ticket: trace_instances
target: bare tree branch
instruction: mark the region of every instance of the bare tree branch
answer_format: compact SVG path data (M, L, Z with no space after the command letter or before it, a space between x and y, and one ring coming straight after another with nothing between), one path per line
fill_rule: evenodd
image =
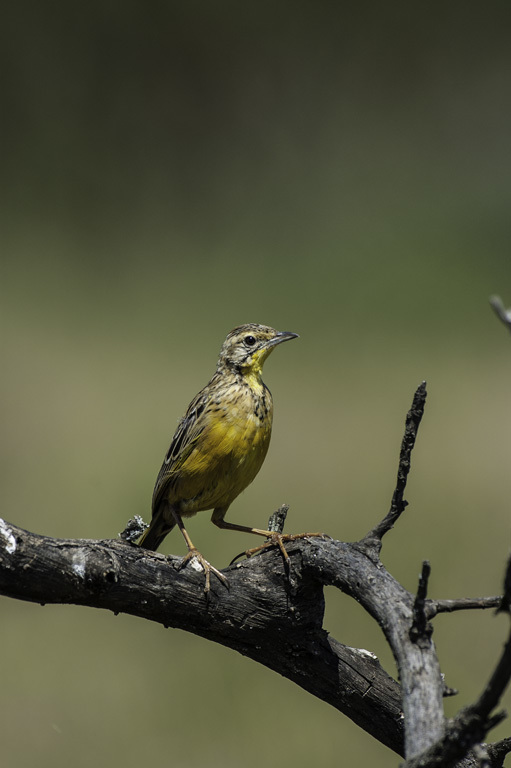
M381 549L381 538L392 528L408 504L404 497L408 474L411 466L411 454L415 444L425 405L427 394L425 381L423 381L416 390L411 407L406 417L405 430L401 446L396 485L388 514L361 540L360 544Z
M365 558L349 545L329 540L301 540L287 545L293 568L293 587L286 578L280 554L271 550L224 570L229 576L230 590L213 582L211 601L207 604L203 592L203 575L190 568L178 569L181 558L153 553L120 540L66 540L39 536L2 521L0 525L0 594L39 603L74 603L134 615L194 633L234 649L276 671L338 709L388 747L403 755L403 724L400 687L382 668L373 654L345 646L329 636L322 628L324 609L323 585L339 565L341 573L338 582L348 588Z
M418 642L423 638L429 638L432 633L432 626L428 623L426 611L426 602L428 585L431 568L429 561L424 561L418 587L413 609L413 622L410 631L410 637L413 642Z
M492 765L492 752L481 744L488 732L499 724L506 716L506 712L498 712L492 715L493 710L497 707L503 694L511 680L511 631L500 658L487 684L476 702L462 709L447 725L444 736L435 744L416 757L406 761L405 768L448 768L459 764L459 761L466 757L470 749L474 749L473 756L482 764ZM505 597L508 604L511 590L511 558L507 566L505 580ZM503 757L508 746L501 743L499 753Z
M497 608L501 604L502 596L489 596L490 597L448 599L440 600L427 599L425 609L427 618L431 619L440 613L447 613L464 610Z
M271 548L227 569L231 590L213 582L209 602L203 594L203 575L190 567L180 568L181 558L149 552L129 542L141 525L137 520L123 534L123 539L102 541L53 539L36 535L0 520L0 594L35 602L73 603L126 613L192 632L231 648L271 668L338 709L388 747L407 758L406 768L452 765L462 768L500 765L508 747L507 741L485 746L481 739L503 716L491 714L511 676L510 640L488 685L478 701L446 724L442 700L445 690L429 622L437 613L471 608L508 607L511 577L509 569L504 598L463 598L455 600L427 599L429 564L425 561L416 597L402 587L384 567L379 558L382 536L394 525L407 504L403 497L413 448L424 407L426 391L424 382L417 390L407 418L399 462L398 478L389 514L359 542L346 543L326 538L298 539L287 544L293 575L289 579L279 552ZM333 586L355 598L380 625L396 659L401 687L382 669L372 653L342 645L322 629L325 586Z

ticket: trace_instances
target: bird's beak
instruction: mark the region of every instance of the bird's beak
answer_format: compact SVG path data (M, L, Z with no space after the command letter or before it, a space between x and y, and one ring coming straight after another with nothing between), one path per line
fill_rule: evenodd
M278 332L275 337L266 342L266 347L272 347L281 343L285 341L290 340L294 338L298 338L299 336L298 334L291 332Z

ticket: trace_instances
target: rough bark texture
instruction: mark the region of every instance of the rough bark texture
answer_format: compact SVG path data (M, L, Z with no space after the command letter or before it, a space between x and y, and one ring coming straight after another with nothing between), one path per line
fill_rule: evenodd
M181 559L153 553L122 540L62 540L36 535L0 520L0 595L41 603L72 603L122 612L195 633L231 648L282 674L315 696L331 704L396 753L406 756L406 768L499 766L511 748L511 738L489 746L482 742L489 730L502 719L501 713L491 715L511 677L511 638L479 699L450 721L445 721L441 697L447 695L434 646L430 621L440 612L493 607L508 611L511 604L511 564L506 575L504 597L429 600L427 596L429 564L425 562L416 597L402 587L383 566L379 558L383 537L395 525L407 504L403 496L410 467L410 457L424 409L426 391L424 383L418 388L407 417L399 464L397 482L389 513L359 542L349 544L325 538L301 538L286 544L292 566L287 574L279 549L268 549L225 570L230 590L214 578L208 600L204 593L204 574L190 564L180 569ZM396 659L401 686L384 671L375 657L368 652L344 646L323 630L324 586L334 586L357 600L380 625Z
M204 598L204 575L189 567L179 570L181 558L161 556L120 540L64 540L40 536L0 521L0 594L40 603L71 603L126 613L192 632L229 647L276 671L333 706L398 754L405 754L402 694L411 718L422 724L422 735L429 747L436 742L427 721L436 704L441 683L434 647L430 639L425 644L410 637L415 598L358 544L349 544L327 539L298 540L287 546L293 565L288 579L279 552L269 551L226 569L230 590L214 580L209 601ZM382 668L373 654L346 646L329 636L322 628L324 606L323 587L329 584L356 598L382 626L397 659L402 678L418 690L403 690ZM495 604L495 598L472 600L479 608ZM479 766L478 759L470 757L459 766Z
M214 579L210 601L206 601L203 591L204 575L189 567L179 571L180 558L162 556L118 540L93 541L52 539L34 534L4 523L3 531L8 533L11 551L7 551L0 527L0 593L11 597L41 603L72 603L126 613L192 632L229 647L273 669L338 709L391 749L403 755L403 726L400 688L372 655L343 645L332 638L322 628L324 604L321 576L326 584L338 557L345 561L344 578L352 578L357 561L368 559L348 546L329 540L297 541L288 547L292 563L291 579L286 578L280 554L273 550L225 569L230 583L229 591Z

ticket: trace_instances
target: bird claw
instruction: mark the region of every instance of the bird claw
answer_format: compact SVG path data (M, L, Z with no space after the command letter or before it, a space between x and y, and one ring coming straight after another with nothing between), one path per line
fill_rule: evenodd
M185 567L188 563L197 570L203 570L205 574L205 583L204 592L208 600L211 585L210 578L210 574L213 573L228 590L230 587L228 580L222 573L209 563L199 551L196 548L189 550L188 554L183 557L178 569L179 570Z
M278 546L283 557L286 568L289 566L289 556L284 545L284 541L290 541L300 536L299 535L295 536L288 534L283 534L276 532L272 532L272 535L268 537L264 544L258 546L245 551L246 558L249 558L259 552L271 547Z
M270 534L264 544L258 546L247 550L239 554L231 561L230 566L238 559L243 556L249 558L261 551L276 546L278 546L283 557L286 571L289 567L290 558L283 542L288 542L309 537L318 537L323 538L327 536L323 533L317 532L313 533L309 532L298 534L283 534L276 532L269 532Z

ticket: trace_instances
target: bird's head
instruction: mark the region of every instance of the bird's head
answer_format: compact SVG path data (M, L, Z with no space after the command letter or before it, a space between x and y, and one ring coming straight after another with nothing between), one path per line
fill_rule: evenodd
M218 363L218 371L226 368L237 370L243 373L259 374L266 359L273 350L275 346L285 341L298 337L298 334L290 332L280 332L270 327L257 324L246 324L232 330L228 335L222 347Z

